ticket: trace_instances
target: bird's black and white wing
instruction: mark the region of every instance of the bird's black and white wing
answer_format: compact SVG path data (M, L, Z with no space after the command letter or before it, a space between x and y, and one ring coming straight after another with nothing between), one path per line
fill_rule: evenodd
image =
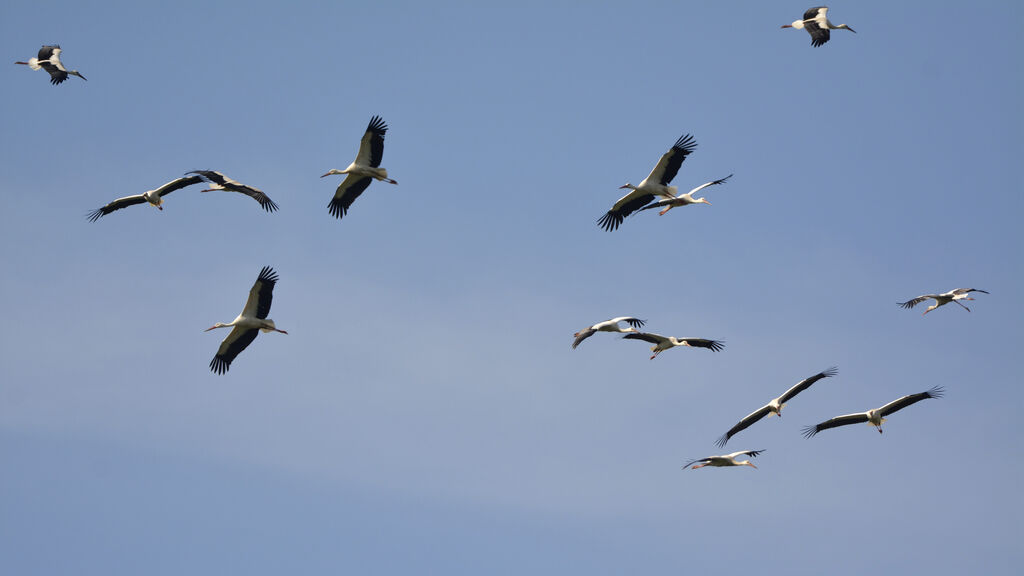
M596 333L596 330L591 327L588 327L574 334L574 341L572 345L572 349L576 349L578 345L591 336Z
M163 197L179 189L204 181L200 175L177 178L161 186L154 191L158 196Z
M829 41L830 37L830 30L825 26L819 25L819 22L827 22L827 6L809 8L805 13L803 18L805 30L811 35L813 47L818 47Z
M955 295L961 295L968 294L972 292L978 292L988 294L990 293L982 289L966 288L959 288L950 292Z
M705 183L684 194L680 194L674 198L663 200L645 206L640 210L645 210L657 208L680 203L680 199L684 196L690 196L709 186L723 184L734 175L730 174L729 176L716 180Z
M686 463L681 467L685 469L695 464L701 464L710 462L714 457L708 457L704 458L693 460Z
M37 55L38 63L50 76L52 85L58 85L68 79L67 73L60 64L59 57L61 50L59 45L50 45L48 46L42 46Z
M734 459L740 456L744 456L757 457L761 453L767 450L761 449L763 450L754 450L740 451L729 454L724 457Z
M669 184L677 174L680 167L687 156L695 150L696 146L696 142L692 135L687 134L679 138L670 150L664 154L647 178L647 180L665 185Z
M805 438L810 438L822 431L828 429L851 424L867 422L870 420L867 412L838 416L813 426L805 426L802 431Z
M87 214L87 219L92 222L96 221L101 217L117 210L133 205L147 203L144 195L140 194L117 199L98 209L92 211Z
M361 140L359 150L355 162L357 164L374 167L379 167L382 161L385 134L387 133L388 127L381 117L375 115L371 119Z
M240 193L249 196L258 202L262 208L268 212L273 212L279 209L278 205L271 200L263 191L248 185L243 184L219 172L210 170L201 170L197 171L191 171L186 174L199 174L203 179L216 185L226 191L230 191Z
M727 432L716 441L716 445L720 447L724 447L731 437L755 423L770 413L769 405L765 405L742 419Z
M348 174L342 182L337 188L335 194L330 202L328 206L330 214L340 219L347 214L347 210L369 185L373 181L371 177L352 174Z
M908 309L912 308L920 303L930 299L938 299L941 295L933 294L926 294L909 300L898 304L901 308Z
M945 392L942 387L936 386L925 392L905 396L889 403L878 409L879 413L883 416L889 415L915 403L925 399L936 398L941 398Z
M262 319L266 319L269 314L272 302L273 292L274 287L279 278L276 272L269 265L262 268L257 280L251 289L246 303L243 310L243 315Z
M250 345L259 333L259 329L246 329L235 326L228 335L222 342L215 357L211 360L210 367L211 371L218 374L223 374L227 372L231 363L246 347Z
M787 402L792 398L818 381L824 378L835 376L838 372L837 367L830 367L824 371L803 380L792 387L779 397L780 404Z
M625 218L654 200L654 194L639 194L635 191L631 190L628 194L619 199L611 209L597 221L600 227L607 231L614 231L619 227Z
M679 341L684 343L688 346L706 348L716 352L721 351L724 347L724 342L715 340L696 338L680 338Z
M637 332L639 333L631 333L623 336L624 339L636 339L645 341L654 344L659 344L668 341L668 338L657 334L651 333Z

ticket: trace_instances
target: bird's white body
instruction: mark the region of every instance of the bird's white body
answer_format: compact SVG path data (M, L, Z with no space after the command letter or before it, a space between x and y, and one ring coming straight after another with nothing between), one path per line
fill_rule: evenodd
M725 455L717 455L695 460L683 465L684 469L692 465L692 469L697 469L707 466L718 467L748 466L756 469L757 467L748 460L737 460L738 456L750 455L748 456L755 457L766 450L747 450L745 451L740 451Z
M927 308L922 315L934 310L939 307L954 302L969 312L970 308L960 302L960 300L966 300L971 301L975 299L969 293L978 292L988 294L985 290L970 288L958 288L942 294L926 294L898 304L899 306L909 309L926 300L932 299L936 302Z
M781 395L773 399L767 404L751 413L742 419L727 432L717 440L716 444L721 447L725 445L731 437L752 425L761 419L772 414L781 417L781 410L789 400L821 379L833 376L838 373L837 367L832 367L799 382Z
M231 331L221 344L216 355L210 363L210 368L214 373L223 374L227 372L232 362L255 338L259 331L266 333L271 331L287 334L287 332L276 328L274 321L266 317L271 307L273 290L279 276L269 267L264 267L250 291L247 301L242 311L231 323L216 323L205 331L213 330L218 328L231 327Z
M904 396L881 407L864 412L843 415L835 417L814 426L806 426L803 430L804 436L808 438L812 437L821 431L828 429L862 422L874 426L881 435L882 431L881 426L886 420L886 416L925 399L940 398L945 394L942 387L934 387L928 391Z
M574 342L571 347L574 349L582 342L598 331L618 333L634 333L639 331L637 329L643 327L645 321L632 317L617 317L593 325L574 334ZM620 326L620 322L625 322L631 326L628 328L624 328Z
M845 24L834 25L827 18L828 7L825 6L809 8L805 13L803 19L797 20L787 25L783 25L782 28L787 28L804 29L810 34L812 41L812 46L818 47L829 41L830 37L830 30L843 29L856 33L852 28Z
M337 188L334 196L328 206L330 214L340 219L345 215L352 204L366 189L373 180L383 181L392 184L398 183L389 177L386 169L380 166L383 154L384 141L388 126L381 117L373 115L361 139L356 158L343 170L331 169L320 178L332 175L347 175Z
M723 343L719 341L699 338L679 338L672 336L663 336L658 334L638 332L628 334L623 337L625 339L639 339L654 344L650 349L654 353L650 358L652 361L657 355L666 350L679 346L707 348L713 351L720 351L723 347Z

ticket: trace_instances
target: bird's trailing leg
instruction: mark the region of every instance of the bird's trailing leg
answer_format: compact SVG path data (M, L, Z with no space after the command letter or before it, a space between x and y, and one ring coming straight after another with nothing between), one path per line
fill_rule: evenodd
M970 312L970 310L967 306L960 302L956 300L953 301L955 302L969 312ZM969 300L975 300L972 298L966 298Z

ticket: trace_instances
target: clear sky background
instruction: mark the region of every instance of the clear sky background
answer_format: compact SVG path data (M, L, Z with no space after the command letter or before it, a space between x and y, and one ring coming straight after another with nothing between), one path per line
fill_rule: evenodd
M791 2L377 2L270 3L14 2L0 8L3 101L0 137L0 300L0 572L7 574L677 574L700 570L786 574L935 573L1015 574L1024 559L1020 372L1022 267L1022 4L1015 2L849 2L832 4L831 21L852 25L815 50L806 31L780 30L810 6ZM705 191L712 204L632 216L613 234L599 229L596 220L685 132L699 142L674 181L684 190L734 172L729 183ZM227 331L201 332L238 314L262 265L280 272L271 317L290 335L262 334L221 377L207 367ZM326 212L339 177L318 177L353 160L367 122L376 113L389 123L383 164L400 185L373 183L340 222ZM144 192L195 169L214 169L264 190L282 207L273 215L237 193L199 194L197 186L168 195L164 211L138 205L89 223L84 214L116 198ZM680 470L683 461L722 452L713 441L741 418L798 381L835 364L840 372L792 400L781 419L765 419L734 438L725 450L766 449L752 468ZM574 331L619 314L645 318L650 332L725 340L724 352L675 348L650 361L646 345L601 333L570 351ZM802 439L799 428L938 386L948 393L895 414L880 434L861 424ZM64 64L86 75L52 87L45 72L14 65L50 42L62 44ZM986 288L967 312L952 304L925 316L896 302L958 287Z

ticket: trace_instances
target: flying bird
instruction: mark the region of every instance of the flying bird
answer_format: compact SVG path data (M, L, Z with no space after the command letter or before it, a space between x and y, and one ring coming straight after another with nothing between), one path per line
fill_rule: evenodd
M684 194L675 197L650 204L640 209L641 211L660 207L665 207L658 214L663 215L674 207L699 203L712 204L703 197L694 199L693 194L708 186L724 184L733 175L731 174L724 178L705 183Z
M622 338L627 339L636 339L656 344L650 348L653 354L650 358L652 360L659 354L668 349L678 346L699 347L709 349L716 352L723 349L724 343L720 341L695 338L678 338L670 336L664 336L652 333L639 332L627 334Z
M50 74L50 80L53 85L57 85L65 81L69 75L73 75L85 80L87 79L76 70L67 70L60 60L59 55L62 51L59 45L44 45L40 49L36 58L30 58L27 62L19 61L14 63L28 66L33 70L43 69Z
M626 217L648 204L656 197L671 199L677 194L679 188L668 185L676 175L685 158L696 149L696 143L692 135L687 134L679 138L670 150L664 154L649 175L637 187L628 182L619 188L631 191L618 200L610 210L598 220L598 224L607 231L612 231L618 228Z
M271 267L264 266L250 292L242 312L230 323L217 323L204 331L227 327L232 327L231 331L221 344L216 355L209 364L213 373L222 374L227 372L232 362L256 337L260 331L267 332L275 331L287 335L287 331L277 329L273 320L267 319L271 306L273 289L279 277Z
M772 400L767 404L745 417L715 442L719 447L723 447L734 435L747 428L769 414L774 414L781 417L781 411L787 402L801 392L805 390L819 380L836 375L838 370L835 366L803 380L789 389L780 396Z
M373 115L360 142L359 150L355 159L345 170L332 169L320 178L336 174L346 174L347 176L337 188L334 196L328 206L330 214L340 219L347 214L347 210L359 196L369 185L373 179L387 182L391 184L398 184L395 180L389 178L386 169L380 167L383 154L384 140L388 127L381 117Z
M211 187L200 192L221 191L219 190L235 192L247 195L257 201L264 210L271 212L278 210L278 207L263 191L241 183L226 176L220 172L209 170L199 170L186 173L188 174L196 174L202 177Z
M198 176L190 176L176 179L163 185L156 189L147 191L145 193L116 199L105 206L91 212L86 216L93 223L101 217L126 207L147 202L161 210L164 196L176 190L201 182L202 178Z
M586 339L599 331L622 333L636 332L644 326L645 321L632 317L619 317L601 322L579 331L574 334L575 339L572 345L573 350ZM619 322L626 322L631 328L622 328Z
M742 466L748 466L757 469L757 467L748 460L738 461L736 457L748 455L754 458L766 450L746 450L724 455L711 456L692 461L685 464L681 467L684 469L692 465L692 469L698 469L706 466L719 467Z
M898 304L901 308L909 309L922 302L929 299L934 299L935 303L927 308L922 315L951 302L955 302L969 312L971 311L967 306L958 301L963 300L975 300L968 295L972 292L978 292L988 294L990 293L984 290L971 288L958 288L942 294L926 294Z
M876 409L865 412L839 416L813 426L804 426L803 433L806 438L810 438L823 430L851 424L866 422L876 427L879 433L883 433L880 425L886 421L885 417L906 407L925 399L940 398L944 395L944 389L937 386L925 392L905 396Z
M845 29L855 33L854 30L845 24L833 25L827 18L828 6L809 8L805 13L802 20L797 20L790 24L784 25L780 28L787 28L804 29L810 34L813 47L818 47L829 41L830 37L830 29Z

